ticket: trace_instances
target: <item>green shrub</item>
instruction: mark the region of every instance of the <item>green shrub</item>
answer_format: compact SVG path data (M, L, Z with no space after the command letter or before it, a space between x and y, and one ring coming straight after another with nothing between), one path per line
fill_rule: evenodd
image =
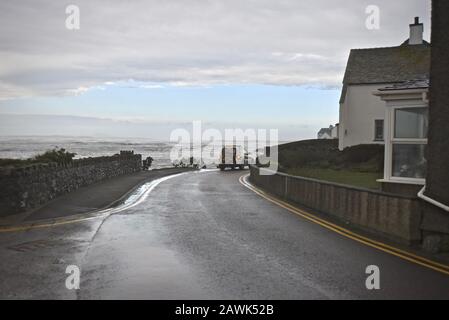
M76 154L77 153L71 153L62 148L59 149L55 149L47 151L45 153L37 155L32 159L36 162L45 163L53 162L61 164L70 163L73 159Z
M346 169L364 172L380 172L383 170L384 156L384 146L375 144L367 145L359 145L347 148L342 151L338 150L338 140L305 140L278 146L278 150L279 164L280 168L290 169L307 167L312 168L334 169L338 170L342 169Z
M358 145L346 148L343 150L341 155L344 161L348 163L358 163L367 162L373 159L380 160L383 162L384 154L384 145L370 144L372 145Z
M13 167L21 167L41 163L47 163L54 162L60 164L66 164L71 162L76 154L77 153L71 153L62 148L58 149L55 149L47 151L43 154L39 154L34 157L26 159L0 159L0 167L12 166Z

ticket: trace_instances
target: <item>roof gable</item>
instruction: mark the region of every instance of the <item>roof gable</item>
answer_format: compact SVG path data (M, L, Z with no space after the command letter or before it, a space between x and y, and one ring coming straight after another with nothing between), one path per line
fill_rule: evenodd
M318 133L318 135L322 135L326 134L331 135L332 131L332 129L330 128L322 128Z
M428 78L430 70L430 46L426 45L403 45L398 47L369 49L355 49L351 50L349 59L343 82L346 84L367 84L386 83L401 82L409 79Z
M343 82L342 98L340 102L344 102L344 97L346 93L347 85L356 84L368 84L397 83L412 79L424 79L429 78L430 68L430 45L427 41L420 45L408 45L408 40L400 46L383 48L361 49L352 49L350 53Z

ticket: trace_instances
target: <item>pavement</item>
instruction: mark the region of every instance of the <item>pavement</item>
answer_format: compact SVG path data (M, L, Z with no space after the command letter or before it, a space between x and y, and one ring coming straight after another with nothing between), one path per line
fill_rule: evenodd
M68 217L82 214L109 207L119 202L140 185L146 182L168 175L184 172L191 169L177 168L165 168L142 171L128 175L124 175L101 181L92 185L86 186L59 197L39 208L20 214L13 215L6 217L0 219L0 226L5 225L14 225L24 223L37 222L43 220Z
M109 215L46 228L33 228L16 232L0 232L0 298L5 299L270 299L449 299L449 276L431 269L358 242L295 214L263 198L240 183L241 171L202 170L187 173L158 181L135 205ZM77 265L81 271L80 290L70 290L65 287L67 265ZM365 283L367 278L366 267L374 264L380 269L380 290L367 290Z

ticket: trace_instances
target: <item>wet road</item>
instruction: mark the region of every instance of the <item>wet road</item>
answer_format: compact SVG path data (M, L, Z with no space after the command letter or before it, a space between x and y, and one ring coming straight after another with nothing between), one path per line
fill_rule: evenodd
M115 298L144 299L387 299L395 298L412 299L449 298L449 276L442 274L348 239L318 225L303 219L260 197L240 184L238 179L243 173L211 171L188 173L163 181L142 201L136 205L110 215L86 221L46 228L0 234L0 298L110 299ZM381 290L367 290L365 286L365 267L376 264L380 269ZM78 265L81 270L80 290L69 290L65 288L66 265Z

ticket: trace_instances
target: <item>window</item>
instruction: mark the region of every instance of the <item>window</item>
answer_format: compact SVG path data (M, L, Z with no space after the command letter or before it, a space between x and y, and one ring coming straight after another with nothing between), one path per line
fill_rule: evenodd
M399 108L393 108L393 130L391 156L391 176L397 178L420 179L425 179L426 175L426 160L425 153L427 142L428 120L428 108L424 107L409 107Z
M384 139L384 120L375 120L375 125L374 140L377 141L383 141Z
M392 154L393 152L392 159L393 162L392 167L392 174L394 177L409 178L421 179L425 179L426 173L425 144L394 144Z
M395 109L395 119L394 138L404 138L423 139L427 138L428 118L427 112L427 108L405 108L401 109Z

